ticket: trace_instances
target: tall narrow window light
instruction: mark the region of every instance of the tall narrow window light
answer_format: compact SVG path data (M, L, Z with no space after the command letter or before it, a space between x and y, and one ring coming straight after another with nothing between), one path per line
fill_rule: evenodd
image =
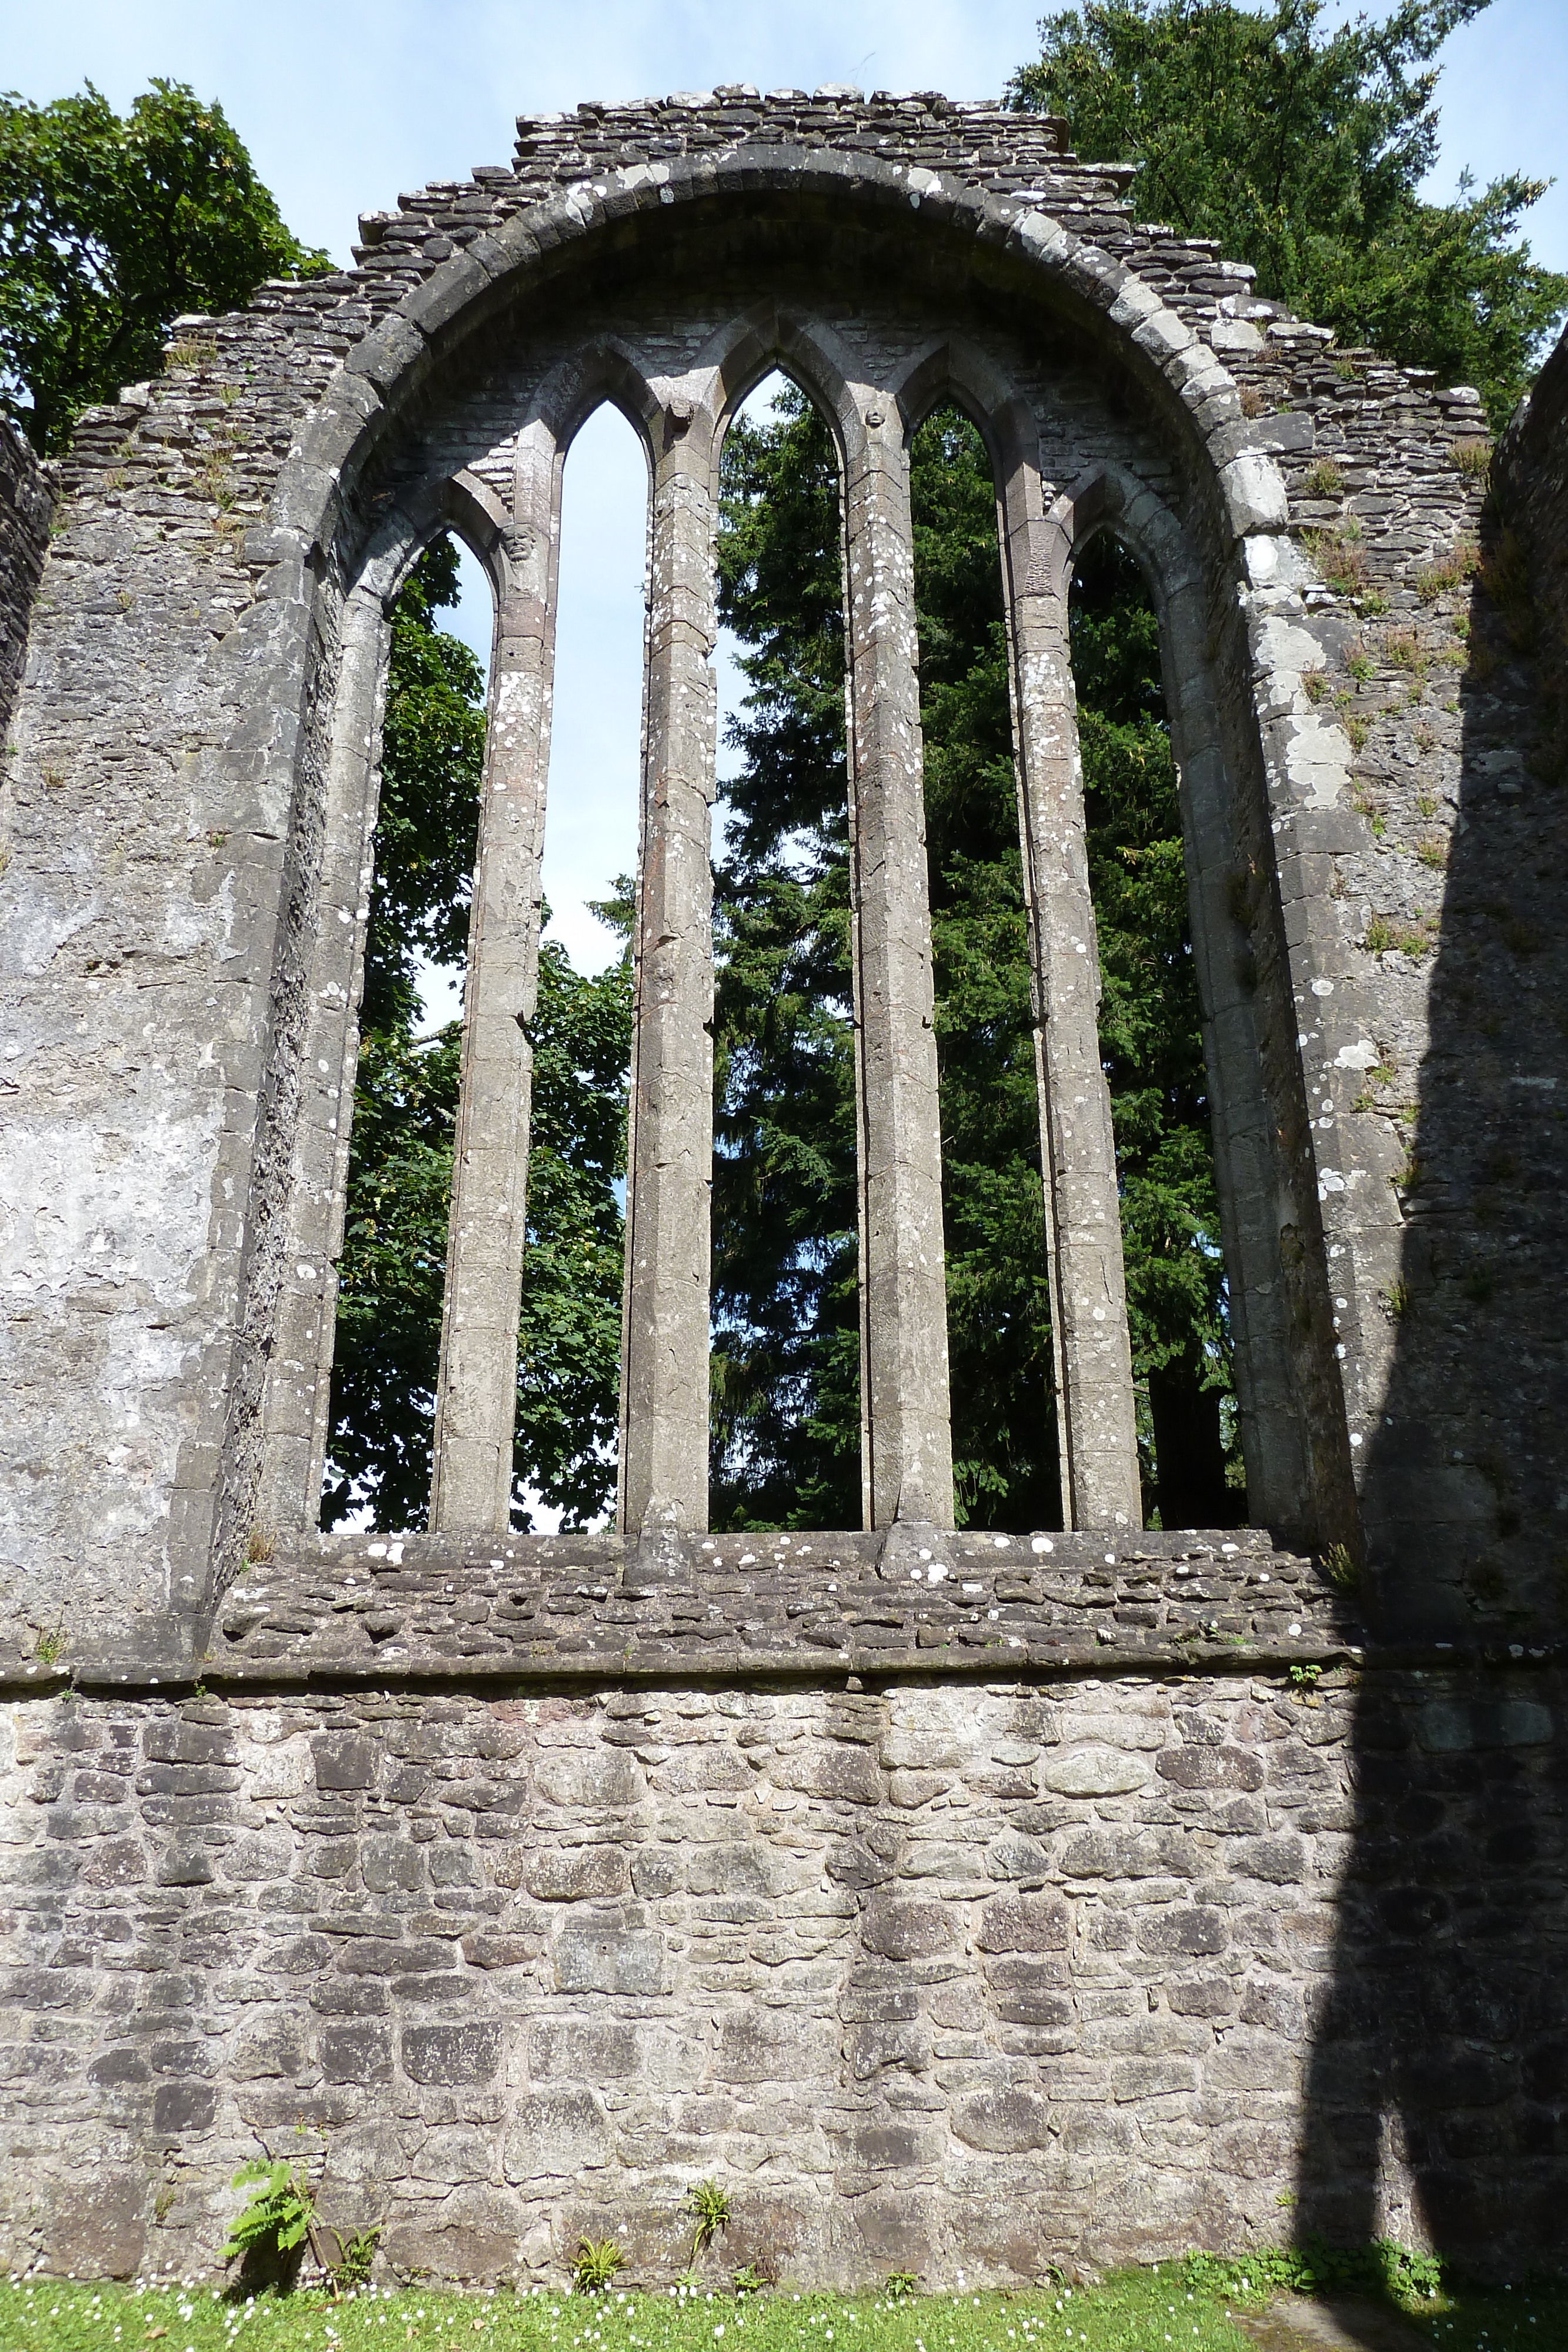
M1083 771L1089 864L1102 971L1101 1045L1112 1098L1145 1516L1166 1528L1230 1526L1246 1520L1246 1495L1236 1424L1227 1280L1191 928L1177 773L1167 721L1155 610L1138 562L1113 534L1101 531L1079 552L1070 593L1071 641Z
M1035 1052L995 489L991 461L976 425L956 407L942 406L916 429L910 450L927 854L936 979L956 1505L961 1520L1006 1530L1061 1524Z
M855 1087L851 961L841 490L832 436L803 393L775 373L752 394L729 432L723 455L718 562L721 718L715 888L716 963L711 1526L858 1526L862 1513Z
M605 403L579 432L567 457L562 492L554 692L542 876L545 912L535 1019L526 1236L519 1327L512 1518L515 1525L541 1531L603 1525L615 1503L623 1273L627 1085L631 1049L631 941L643 691L648 466L637 436L614 406Z
M461 1001L484 755L490 594L480 568L444 537L424 551L393 613L341 1259L339 1264L329 1449L321 1523L421 1527L427 1513L462 1036Z

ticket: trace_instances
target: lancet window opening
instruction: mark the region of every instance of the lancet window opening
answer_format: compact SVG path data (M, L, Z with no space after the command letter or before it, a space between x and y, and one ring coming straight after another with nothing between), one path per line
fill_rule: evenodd
M979 427L995 471L1037 1066L1064 1523L1127 1530L1143 1523L1114 1150L1096 1021L1097 969L1068 627L1071 553L1113 501L1131 539L1155 541L1194 890L1194 940L1211 1056L1244 1112L1214 1097L1244 1441L1287 1408L1277 1280L1260 1314L1234 1307L1254 1265L1268 1273L1279 1253L1265 1212L1237 1205L1267 1119L1260 1080L1236 1075L1257 1039L1215 980L1226 791L1214 688L1196 640L1202 590L1176 524L1145 487L1104 467L1050 504L1028 404L945 343L886 383L865 382L828 330L771 316L727 330L680 377L646 379L621 348L600 343L555 372L516 436L510 499L464 477L419 494L384 525L346 610L342 661L350 721L334 732L344 842L368 755L355 731L383 645L385 600L410 555L410 512L422 499L464 529L498 590L489 761L476 886L431 1514L436 1531L506 1528L510 1499L520 1269L525 1231L530 1071L562 466L575 427L606 396L634 422L649 455L650 495L618 1514L628 1535L701 1530L707 1513L714 988L711 821L715 787L715 556L719 454L729 418L761 375L785 368L829 421L841 477L858 1156L863 1520L952 1525L954 1502L937 1064L913 576L909 438L941 399L957 400ZM277 1492L291 1479L276 1447L267 1475Z
M1111 1087L1145 1502L1165 1528L1222 1527L1245 1518L1245 1498L1229 1470L1237 1454L1228 1268L1222 1242L1198 970L1193 949L1192 898L1154 589L1143 561L1107 521L1074 548L1070 591L1071 644L1084 778L1090 873L1102 971L1101 1048Z
M328 1526L371 1513L382 1525L424 1516L428 1496L450 1209L452 1150L463 1056L463 998L496 609L489 577L469 559L469 585L482 582L482 654L455 634L449 607L463 597L463 541L439 531L422 551L393 605L373 852L369 872L352 1101L342 1205L323 1513Z
M744 670L727 746L721 741L716 835L716 1064L713 1260L712 1525L716 1528L777 1518L786 1525L854 1526L862 1515L853 981L848 938L849 855L844 686L842 480L839 449L823 411L791 376L775 367L732 406L721 452L720 618L735 635L719 647Z
M933 913L956 1502L967 1522L1004 1529L1061 1526L1062 1487L1054 1414L1049 1263L1041 1195L1039 1077L1016 780L1017 772L994 468L980 425L949 395L929 410L909 433L927 852Z

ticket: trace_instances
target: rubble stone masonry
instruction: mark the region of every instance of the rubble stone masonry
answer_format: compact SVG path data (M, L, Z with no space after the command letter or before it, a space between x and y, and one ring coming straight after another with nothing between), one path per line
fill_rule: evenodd
M1215 249L1135 221L1123 169L1080 163L1061 124L930 96L736 89L523 120L511 162L361 222L354 268L177 325L157 380L84 418L47 478L0 426L0 2261L113 2275L216 2263L236 2167L258 2137L324 2166L329 2220L386 2225L382 2259L398 2275L558 2281L580 2234L617 2235L634 2276L673 2277L687 2185L725 2182L735 2216L724 2259L800 2282L1031 2278L1080 2265L1320 2231L1348 2243L1388 2233L1515 2276L1560 2263L1567 2182L1564 763L1561 740L1568 362L1561 350L1492 460L1477 396L1385 363L1255 296ZM712 467L732 407L772 364L801 381L831 421L845 475L866 1267L867 1529L743 1539L708 1533L704 1488ZM632 418L654 484L625 1492L619 1532L540 1539L506 1530L507 1285L518 1277L539 793L548 740L552 500L570 436L608 396ZM998 469L1042 1075L1042 1140L1071 1530L952 1531L906 499L905 437L936 399L980 422ZM387 617L408 565L437 530L456 530L495 584L500 624L484 927L431 1532L317 1531ZM1162 615L1255 1526L1224 1533L1143 1532L1129 1503L1130 1394L1060 624L1075 551L1116 530L1147 568Z

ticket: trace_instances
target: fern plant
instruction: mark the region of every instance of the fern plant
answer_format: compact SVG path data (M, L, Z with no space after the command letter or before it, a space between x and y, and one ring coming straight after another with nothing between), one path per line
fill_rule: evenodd
M572 2266L573 2284L578 2291L586 2294L600 2293L610 2287L624 2262L623 2252L612 2238L596 2242L583 2236Z
M251 2195L232 2223L223 2254L225 2263L251 2256L277 2259L293 2252L312 2236L316 2201L305 2178L285 2160L253 2159L234 2174L232 2188L250 2187Z
M696 2221L692 2251L692 2262L695 2266L699 2256L713 2243L720 2231L728 2226L731 2217L728 2194L710 2177L690 2186L686 2193L686 2202Z
M375 2224L356 2233L346 2235L340 2231L332 2231L339 2242L340 2259L330 2274L334 2293L351 2293L368 2283L382 2225Z

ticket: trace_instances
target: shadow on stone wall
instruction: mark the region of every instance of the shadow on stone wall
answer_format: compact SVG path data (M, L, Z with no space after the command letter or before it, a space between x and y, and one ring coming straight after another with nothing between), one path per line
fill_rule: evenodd
M1562 1633L1568 1523L1563 1433L1568 1423L1562 1297L1568 1236L1563 1163L1568 1138L1568 969L1557 903L1568 861L1568 791L1549 780L1539 663L1519 657L1531 625L1498 524L1470 599L1469 663L1463 680L1460 788L1414 1125L1393 1377L1365 1486L1368 1618L1385 1645L1419 1644L1427 1665L1368 1670L1356 1707L1351 1837L1331 1985L1315 2021L1298 2207L1301 2231L1343 2243L1424 2235L1456 2264L1495 2276L1563 2267L1568 2193L1568 1917L1565 1913L1568 1712L1551 1643Z
M1384 2235L1427 2242L1461 2268L1508 2279L1531 2269L1562 2269L1568 2189L1568 1926L1564 1914L1563 1799L1568 1769L1560 1674L1482 1671L1468 1674L1372 1673L1365 1676L1355 1716L1355 1824L1336 1927L1334 1969L1313 2030L1297 2206L1301 2234L1354 2246Z
M1562 921L1563 878L1568 872L1568 792L1549 688L1548 647L1524 654L1538 630L1527 560L1512 530L1492 518L1469 601L1469 662L1461 681L1458 799L1426 1012L1428 1034L1409 1118L1403 1248L1393 1373L1363 1493L1375 1613L1387 1631L1526 1641L1561 1630L1568 1600L1568 1494L1563 1433L1568 1428L1568 1342L1561 1306L1568 1247L1568 929ZM1397 779L1381 865L1396 893L1398 868L1427 845L1416 811L1432 805L1445 781L1437 761ZM1370 1019L1386 1061L1406 1039L1378 1033L1379 1016L1414 1030L1421 985L1406 956L1387 955ZM1449 633L1418 612L1416 629L1436 647Z

